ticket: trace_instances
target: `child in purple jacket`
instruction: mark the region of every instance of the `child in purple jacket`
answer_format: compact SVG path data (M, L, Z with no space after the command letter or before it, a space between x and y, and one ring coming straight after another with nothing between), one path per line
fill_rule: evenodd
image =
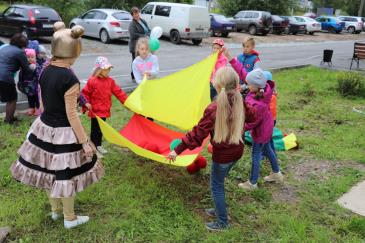
M246 97L246 103L252 106L255 111L255 115L256 119L252 123L246 122L245 126L245 130L249 130L253 139L252 150L252 163L250 179L244 183L240 183L239 187L246 190L252 190L257 189L257 183L260 171L260 163L264 154L270 161L272 172L269 176L264 177L265 182L270 182L283 183L283 176L280 170L275 152L272 148L270 144L272 137L274 125L273 118L269 106L275 85L274 81L268 81L265 77L264 72L260 69L256 69L247 74L246 78L250 91Z

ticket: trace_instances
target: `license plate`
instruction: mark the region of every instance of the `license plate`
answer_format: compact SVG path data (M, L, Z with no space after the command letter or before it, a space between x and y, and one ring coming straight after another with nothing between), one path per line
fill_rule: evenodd
M232 30L232 27L226 27L227 30Z
M204 31L204 28L196 28L196 31Z
M53 28L53 25L51 24L43 24L43 28Z

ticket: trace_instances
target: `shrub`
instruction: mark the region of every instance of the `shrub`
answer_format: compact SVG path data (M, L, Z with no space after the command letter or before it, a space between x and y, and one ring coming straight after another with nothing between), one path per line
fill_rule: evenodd
M341 95L345 97L348 96L356 96L365 97L365 80L364 76L358 73L354 72L342 72L338 74L337 79L337 90Z

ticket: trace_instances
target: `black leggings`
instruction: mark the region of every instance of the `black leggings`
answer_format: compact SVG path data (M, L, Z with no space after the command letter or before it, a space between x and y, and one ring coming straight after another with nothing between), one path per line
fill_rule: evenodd
M93 142L96 147L101 146L102 142L102 133L99 126L98 122L96 118L92 118L91 121L91 133L90 138L92 142ZM100 118L105 121L107 119L105 118Z
M28 100L29 108L36 108L38 109L40 107L38 95L27 95Z

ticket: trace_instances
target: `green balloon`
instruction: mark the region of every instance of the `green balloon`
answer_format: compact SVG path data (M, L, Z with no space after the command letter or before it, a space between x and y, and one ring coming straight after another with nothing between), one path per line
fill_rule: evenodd
M150 39L149 40L149 47L152 52L157 51L160 47L160 43L158 39L152 38Z
M170 144L170 151L172 151L179 145L181 144L179 143L183 142L179 139L174 139Z

